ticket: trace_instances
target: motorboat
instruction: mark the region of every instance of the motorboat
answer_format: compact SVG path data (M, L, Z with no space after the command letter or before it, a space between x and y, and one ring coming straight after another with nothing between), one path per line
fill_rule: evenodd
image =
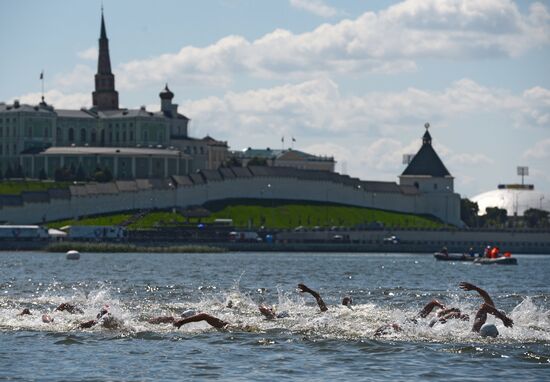
M434 255L435 259L441 261L474 261L475 257L468 254L453 253L449 254L444 253L440 252L435 252Z
M484 264L482 265L491 264L512 265L517 265L517 259L513 257L501 257L497 258L481 258L475 259L474 263L479 264Z

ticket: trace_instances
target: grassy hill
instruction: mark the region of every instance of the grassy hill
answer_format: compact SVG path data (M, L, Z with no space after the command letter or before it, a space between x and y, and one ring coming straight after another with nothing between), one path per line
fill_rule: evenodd
M445 225L433 217L423 216L365 208L333 204L298 201L274 200L260 200L239 199L206 203L204 207L212 212L209 217L200 219L204 224L212 223L217 219L232 219L235 226L239 228L256 228L263 226L267 228L290 229L300 226L311 228L340 226L349 227L365 227L382 224L386 227L406 227L437 228ZM51 227L59 227L72 224L85 225L114 225L129 222L128 229L138 229L175 226L186 224L187 220L180 212L164 211L152 211L135 217L130 213L125 213L86 218L77 221L67 220L50 224ZM188 222L195 225L199 220L195 218Z
M2 180L0 183L0 195L18 195L25 191L45 191L52 188L68 188L70 182L57 182L51 181L29 180Z

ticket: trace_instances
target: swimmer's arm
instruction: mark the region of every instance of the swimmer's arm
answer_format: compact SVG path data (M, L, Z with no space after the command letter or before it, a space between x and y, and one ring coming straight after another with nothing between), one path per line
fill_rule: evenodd
M79 308L69 303L63 303L56 307L55 311L66 311L72 314L77 313L83 313L83 311Z
M174 323L175 319L174 317L170 316L161 316L153 318L152 318L147 321L149 323L154 324L173 323Z
M488 313L493 315L501 320L506 327L513 327L513 320L508 317L502 312L496 309L494 306L484 303L477 312L472 330L472 331L476 332L480 332L481 328L486 321L487 315Z
M442 309L446 309L444 305L438 301L434 299L424 306L424 308L419 312L419 316L423 318L427 317L433 310L436 306Z
M222 320L210 315L206 313L200 313L193 316L181 319L174 322L173 325L178 328L185 324L189 323L194 322L206 321L208 324L217 329L221 329L227 326L229 324Z
M501 311L497 310L494 306L489 305L488 304L486 308L488 313L492 314L496 317L500 319L506 327L513 327L513 320L507 316L506 315L506 314Z
M495 305L493 301L489 295L486 291L470 283L466 282L461 282L459 285L460 288L466 291L470 291L473 290L478 292L479 294L483 299L485 303L494 307Z
M98 320L91 320L84 322L79 325L79 328L88 328L92 327L98 323Z
M305 285L303 284L298 284L298 287L302 293L308 293L312 295L315 298L320 309L323 312L327 311L328 309L326 305L319 294L319 293L311 289Z

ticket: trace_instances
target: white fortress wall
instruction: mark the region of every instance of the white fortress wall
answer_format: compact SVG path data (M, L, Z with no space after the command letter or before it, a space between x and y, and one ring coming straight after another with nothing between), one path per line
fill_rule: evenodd
M460 195L452 193L441 193L409 195L386 192L368 192L361 188L325 180L320 181L288 177L256 176L255 177L228 179L221 181L212 181L202 184L163 189L141 189L134 191L103 194L99 193L95 194L82 193L77 196L73 194L70 199L53 199L48 203L25 203L21 206L5 206L0 209L0 220L16 224L41 223L44 217L48 220L68 219L86 215L92 215L129 210L180 207L200 205L208 201L237 198L298 200L336 203L418 214L431 214L453 224L460 225Z

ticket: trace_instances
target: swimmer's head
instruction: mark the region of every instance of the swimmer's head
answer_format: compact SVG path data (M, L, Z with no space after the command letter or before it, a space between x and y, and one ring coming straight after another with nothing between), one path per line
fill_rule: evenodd
M480 329L480 335L483 337L491 337L496 338L499 334L497 327L493 324L484 324Z
M109 313L109 305L105 304L101 309L99 313L97 314L96 318L99 319L103 316Z
M345 297L344 297L342 301L342 305L349 307L351 307L351 306L353 302L351 297L347 296Z
M22 316L23 315L32 315L32 314L28 308L25 308L18 314Z
M185 318L193 316L197 314L197 312L195 310L189 309L185 311L181 314L182 319L183 318Z

